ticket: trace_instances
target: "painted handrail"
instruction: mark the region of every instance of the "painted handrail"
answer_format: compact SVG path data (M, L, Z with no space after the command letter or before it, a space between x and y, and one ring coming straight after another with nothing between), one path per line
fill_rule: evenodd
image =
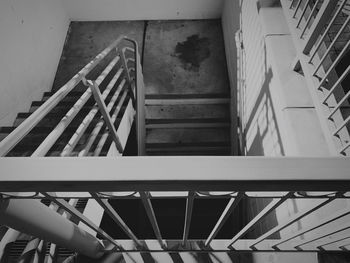
M111 71L114 66L121 60L122 66L110 83L109 91L113 88L114 84L118 79L123 72L126 76L129 93L134 105L137 99L136 108L143 110L140 104L144 103L144 98L139 96L136 100L136 93L143 94L143 92L138 91L139 87L143 90L143 78L138 76L142 71L138 51L138 47L136 41L125 36L121 36L112 43L98 55L63 86L5 138L0 143L0 156L4 156L12 150L38 123L68 95L80 82L85 80L87 75L113 50L116 49L117 55L102 72L94 82L98 86ZM68 126L74 118L84 106L93 93L91 89L87 89L74 105L61 120L58 124L33 153L32 156L35 157L45 156L58 139L65 131ZM61 156L66 156L70 154L76 144L86 129L88 125L96 114L98 110L103 111L100 107L101 105L97 103L84 120L77 130L79 136L72 137L70 141L73 144L65 146ZM125 56L125 49L118 51L118 46L123 40L132 43L134 47L132 50L134 54L134 59L128 61L135 62L135 79L130 78L130 71ZM113 136L119 152L123 150L116 136ZM106 91L101 95L101 100L105 99L109 93ZM131 89L132 81L135 81L135 90ZM137 116L144 116L144 113L138 113ZM138 126L138 135L142 129Z
M349 250L349 231L340 236L335 234L350 228L350 206L339 207L339 200L347 201L350 197L349 171L350 164L346 158L339 157L309 158L283 157L277 158L255 157L223 157L213 158L181 157L177 158L159 157L145 158L92 158L88 160L84 158L75 159L67 158L21 158L21 166L18 166L18 158L0 158L0 166L6 171L0 179L0 201L11 203L20 204L21 199L31 199L6 191L33 191L37 193L30 198L48 199L86 225L92 231L99 233L104 240L113 244L116 252L166 251L170 249L174 252L188 250L214 252L233 250L251 252L263 251L284 252L311 251L317 253L320 249L330 251ZM225 199L228 203L219 215L210 233L199 240L200 246L192 246L194 240L188 238L188 231L195 220L191 220L192 212L196 212L197 200L207 200L216 198ZM155 238L151 246L139 237L139 230L123 219L107 199L136 199L143 203L146 214L153 229ZM167 240L161 227L173 225L172 220L164 220L159 224L158 209L154 209L151 200L160 197L165 203L169 199L187 200L186 209L183 213L183 230L184 236L182 240ZM72 191L79 191L79 199L96 201L102 207L101 214L107 213L128 237L128 240L114 239L105 232L102 225L98 226L88 215L80 212L64 200L78 198ZM230 239L218 240L218 233L232 214L239 216L236 209L244 201L271 198L271 202L249 219L245 218L237 233L233 231ZM272 214L285 209L289 202L295 201L308 201L303 208L287 215L283 213L272 228L246 240L243 236ZM309 223L301 224L298 231L291 231L280 237L271 238L302 219ZM10 215L6 206L0 206L0 221ZM25 222L27 210L23 209L21 218ZM96 182L96 173L103 167L103 171ZM331 209L336 212L325 214L325 209ZM338 242L337 246L329 247L330 242ZM152 171L152 178L146 173L140 171ZM54 195L47 190L57 191ZM18 181L26 180L19 186ZM313 246L307 246L315 242ZM222 169L217 173L218 168Z
M349 52L350 40L349 34L345 33L350 25L350 13L347 11L350 4L348 0L340 1L326 0L322 1L282 0L281 4L286 17L297 52L297 58L301 65L303 74L307 82L324 135L332 155L350 155L350 132L348 129L350 122L350 115L348 110L350 93L347 88L343 86L350 73L350 67L345 65L342 70L338 66L343 63L346 55Z

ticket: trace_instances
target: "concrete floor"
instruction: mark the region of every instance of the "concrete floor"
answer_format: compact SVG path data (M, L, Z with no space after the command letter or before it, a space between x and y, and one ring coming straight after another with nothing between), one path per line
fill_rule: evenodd
M146 94L209 94L213 93L220 94L230 94L229 88L223 39L221 24L221 20L204 20L199 21L153 21L148 23L145 42L144 65L144 73L146 90Z
M53 91L57 90L74 76L74 75L104 49L121 35L125 35L137 41L139 45L139 51L141 55L143 45L144 23L143 21L127 21L123 22L115 21L109 21L107 22L71 22L69 31L66 42L59 64L53 86Z

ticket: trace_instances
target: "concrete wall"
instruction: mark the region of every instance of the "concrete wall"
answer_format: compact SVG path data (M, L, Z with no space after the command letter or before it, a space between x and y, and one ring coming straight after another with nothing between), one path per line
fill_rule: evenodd
M69 19L60 0L0 0L0 7L0 77L1 81L0 88L0 126L12 125L15 118L18 112L27 111L32 101L41 99L42 93L51 89L57 66L62 50L69 23Z
M244 113L242 121L245 128L246 146L246 155L278 156L282 155L293 156L326 156L330 154L317 116L315 111L314 104L309 93L306 81L301 74L293 71L291 65L296 55L296 51L289 29L278 1L252 0L242 0L242 45L244 56L245 83L242 94L242 100L244 104Z
M237 130L238 126L237 119L237 60L237 51L235 38L235 34L240 28L240 9L239 0L225 0L222 13L222 27L223 31L226 57L227 64L231 91L231 128L231 132L232 136L231 143L232 155L237 155L239 151L237 141L238 141Z
M220 18L223 4L223 0L139 0L68 0L64 0L64 5L72 20L77 21L89 21L134 20L158 20L167 19L171 20L182 19L199 19Z

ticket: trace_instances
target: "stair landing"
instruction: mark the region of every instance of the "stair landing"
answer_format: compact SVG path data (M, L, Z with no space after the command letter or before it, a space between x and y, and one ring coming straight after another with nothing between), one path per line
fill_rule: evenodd
M148 22L145 33L144 62L143 68L144 73L146 100L146 155L230 155L230 91L225 57L223 37L220 20L198 20L196 21L156 21Z

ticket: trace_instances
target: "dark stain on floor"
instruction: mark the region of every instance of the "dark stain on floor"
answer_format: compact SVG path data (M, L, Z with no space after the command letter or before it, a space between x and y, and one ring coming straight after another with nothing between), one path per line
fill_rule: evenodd
M200 65L204 60L210 56L210 47L209 49L210 42L208 38L200 38L198 34L194 34L196 35L189 36L186 41L182 42L178 42L175 48L175 53L178 58L183 62L185 69L189 70L198 71Z

